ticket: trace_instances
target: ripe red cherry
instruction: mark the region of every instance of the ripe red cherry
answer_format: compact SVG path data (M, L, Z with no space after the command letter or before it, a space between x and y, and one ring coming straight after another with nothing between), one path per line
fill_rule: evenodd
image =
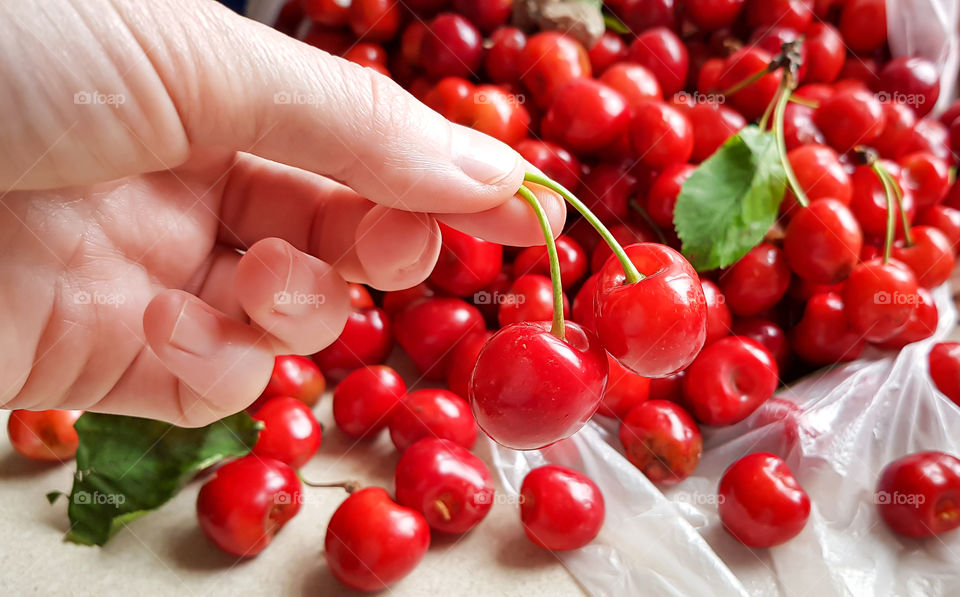
M597 410L607 379L608 370L606 354L595 337L572 322L566 324L565 341L550 333L550 323L512 323L494 334L480 354L470 383L470 401L479 426L487 435L504 446L520 450L538 449L570 436L581 428Z
M390 417L389 427L391 439L398 451L402 453L419 440L428 437L436 437L449 440L467 449L473 448L477 435L477 427L469 406L465 400L452 392L441 389L421 389L408 394Z
M650 380L626 369L608 354L607 357L609 370L608 379L597 413L604 416L621 420L636 406L647 400L649 394Z
M783 252L773 245L765 242L753 248L732 266L724 271L720 278L720 286L730 310L735 314L741 316L749 316L758 314L774 306L785 294L790 282L791 271Z
M390 319L382 309L375 307L368 307L353 310L348 317L344 330L333 343L313 356L315 362L324 374L334 379L341 379L351 371L364 366L382 363L392 350L394 341Z
M924 209L941 202L947 195L950 188L949 175L949 166L947 162L929 153L919 152L905 156L900 160L901 170L901 180L904 190L908 190L913 195L917 209Z
M252 416L264 425L252 450L252 454L277 460L295 469L302 467L316 452L321 445L322 435L320 426L309 407L296 398L279 396L270 399Z
M500 328L514 323L527 322L550 321L553 317L553 304L552 285L549 277L537 274L527 274L519 277L515 280L502 300L499 307L497 317ZM565 314L570 312L569 300L563 295L563 306Z
M601 81L617 91L624 97L631 111L639 104L646 101L663 99L663 94L660 84L652 71L646 67L632 62L619 62L610 67L600 78Z
M724 105L710 102L706 103L698 103L690 107L686 115L692 126L694 134L694 148L690 159L695 162L700 162L708 158L727 140L746 126L747 122L737 111Z
M572 192L575 192L579 184L581 166L578 159L565 149L553 143L531 139L526 139L517 144L516 149L521 156L546 175Z
M583 187L579 193L580 197L594 214L604 223L621 222L629 217L629 201L634 195L638 186L638 180L634 175L620 165L605 163L601 163L592 168L583 181Z
M483 330L485 326L481 313L473 306L459 299L449 298L437 298L420 302L412 305L398 316L395 327L397 340L426 379L441 380L445 378L451 351L460 340L471 332Z
M844 204L834 199L822 199L811 203L809 207L797 209L786 230L783 247L788 263L795 274L808 281L821 284L834 284L847 278L858 262L863 240L857 220Z
M586 330L593 334L596 334L596 320L595 309L596 287L599 276L599 274L593 274L584 281L574 300L571 311L573 320Z
M737 19L744 7L745 0L688 0L686 4L686 16L703 31L713 31L730 27Z
M348 24L356 36L372 42L385 42L394 38L399 29L402 14L400 4L397 0L355 0L351 2L348 14Z
M307 357L296 355L280 355L275 358L275 362L271 377L266 387L256 402L247 409L251 412L255 412L266 400L278 396L291 396L300 400L309 406L315 405L326 388L326 383L323 375L317 365Z
M903 536L916 538L927 537L950 531L960 526L960 460L953 456L942 452L929 451L910 454L888 464L881 473L875 496L879 514L890 529Z
M279 461L254 455L249 455L228 463L217 469L213 477L202 486L198 495L196 507L200 528L209 540L224 552L239 557L252 557L264 550L272 541L275 534L299 511L301 504L301 483L294 469Z
M472 83L460 77L444 77L424 96L423 101L426 105L445 117L452 120L457 119L466 102L472 97L475 87Z
M417 302L434 297L436 293L434 289L425 283L421 283L411 288L397 291L389 291L384 294L383 301L383 309L391 318L395 318L399 313L411 305Z
M936 331L939 320L939 314L933 298L929 291L921 287L918 291L919 301L916 309L911 315L906 325L901 328L891 339L877 345L882 349L891 350L898 350L911 343L930 337Z
M693 473L699 461L702 450L702 436L696 423L685 410L675 403L664 400L651 400L632 409L623 420L619 430L619 437L628 459L654 483L668 485L678 483Z
M847 46L854 52L868 53L881 47L887 41L887 21L884 0L846 0L843 5L839 25L839 29ZM850 60L849 63L855 63L857 60Z
M884 264L881 259L874 259L857 265L844 285L843 298L848 321L854 330L862 333L866 341L881 342L890 338L907 322L919 302L917 279L905 264L894 261Z
M483 240L463 233L441 223L442 247L436 264L430 278L431 282L442 290L457 296L465 296L470 295L484 288L496 278L502 266L502 245Z
M666 167L654 181L647 194L646 205L647 213L656 225L666 229L672 229L674 225L674 214L676 202L683 185L696 168L692 164L678 163Z
M573 79L591 76L591 69L589 59L585 49L576 41L570 37L554 32L542 32L530 37L520 56L518 64L522 82L538 105L545 108L549 106L555 92L566 83Z
M661 87L665 97L670 97L682 90L687 77L687 73L689 66L689 58L686 48L676 34L665 28L660 27L642 31L632 43L628 50L628 57L630 61L638 63L653 72Z
M473 0L454 0L453 5L454 9L468 19L482 31L489 33L501 25L505 24L509 19L512 9L512 0L486 0L480 3Z
M560 235L555 240L559 263L562 285L564 289L570 288L579 282L587 272L588 266L586 254L579 244L572 238L566 235ZM518 278L526 274L538 274L544 276L550 276L550 267L546 247L541 245L524 249L516 258L514 262L514 273Z
M949 130L938 121L928 118L921 118L914 124L910 141L904 149L904 154L922 151L931 153L941 159L952 161L949 137Z
M785 111L784 124L784 133L787 150L791 151L806 145L814 144L818 145L826 143L826 139L814 121L815 108L794 103L789 103Z
M397 464L395 472L396 496L398 503L420 512L432 529L446 533L463 533L472 529L486 516L493 504L494 488L492 477L487 467L482 460L460 445L446 439L426 438L417 442L404 452Z
M884 127L881 133L870 145L886 158L895 159L903 155L913 138L913 132L917 119L916 115L911 108L903 104L895 102L886 102L881 105L884 113Z
M630 120L626 100L619 92L599 81L585 78L577 78L568 82L556 90L550 103L550 107L541 123L541 133L546 140L555 141L579 154L594 152L612 143Z
M741 336L749 338L766 348L774 358L778 366L778 371L783 371L788 364L789 356L789 348L785 332L776 323L757 317L739 319L734 322L731 332L735 336Z
M343 58L357 63L362 65L377 64L386 67L387 63L387 54L381 45L377 44L360 42L354 45L343 54Z
M915 221L920 225L932 226L940 230L948 238L955 254L960 248L960 211L951 207L940 205L936 205L919 213Z
M918 284L925 288L934 288L949 279L953 270L955 260L952 245L946 236L938 229L928 226L915 226L910 230L914 245L907 247L904 241L898 241L893 250L893 257L908 266L914 272Z
M730 336L707 346L687 370L687 375L684 381L684 394L695 418L704 424L714 426L731 425L746 418L774 393L778 383L778 368L773 356L765 347L751 339L744 337Z
M729 56L726 60L724 68L718 81L718 90L723 91L731 88L759 72L763 71L772 60L772 56L766 51L755 46L746 46ZM727 98L742 115L749 120L754 120L759 118L773 99L779 84L780 77L779 70L763 76L758 80L736 92Z
M706 305L700 280L693 268L680 254L667 246L653 243L639 243L625 248L628 257L645 278L633 284L625 284L626 277L619 262L612 256L601 270L597 289L596 310L598 335L604 348L624 366L645 377L659 377L672 374L687 366L702 348L706 337Z
M675 27L678 10L675 6L675 0L620 0L606 3L616 12L631 31L638 32L657 27L662 27L671 29Z
M429 75L436 78L451 76L471 77L478 72L483 59L482 36L470 22L458 14L450 13L443 13L431 20L428 25L429 32L425 36L422 43L422 62Z
M648 101L636 106L630 125L631 142L640 162L652 168L662 169L673 164L684 163L689 160L693 150L693 131L689 120L676 108L660 102Z
M803 81L807 83L829 83L835 81L842 70L846 57L846 49L839 31L831 25L823 22L815 22L809 26L805 33L804 48L806 52L806 71Z
M500 84L511 84L519 82L520 73L518 66L521 53L527 42L527 36L520 30L513 27L501 27L492 34L489 41L490 46L486 53L484 60L484 68L488 77L492 82Z
M591 64L592 71L595 76L599 76L605 72L608 68L625 59L627 54L627 47L620 35L608 30L607 30L587 53Z
M747 5L746 14L747 22L750 27L756 29L764 29L777 26L792 29L799 32L804 32L810 24L813 18L813 0L750 0Z
M324 545L324 556L334 577L348 588L363 591L376 591L384 589L409 574L423 558L430 544L430 531L427 522L419 512L393 502L387 492L379 487L368 487L351 494L335 511L328 525Z
M722 499L719 503L718 509L721 521L728 532L743 544L752 547L769 547L783 543L799 534L805 525L810 513L810 499L784 461L771 453L759 452L743 457L728 468L723 475L719 485L718 494Z
M831 146L839 152L843 153L858 145L868 145L879 136L884 127L884 113L878 100L870 91L854 88L846 88L839 91L821 103L814 116L816 124L825 135Z
M821 145L805 145L788 152L788 159L801 187L811 202L823 199L830 198L846 205L850 205L853 189L851 180L840 161L837 153L831 148ZM799 207L792 192L788 188L780 209L782 213L792 216Z
M337 0L300 0L289 4L299 4L307 17L317 24L335 27L340 27L347 24L349 5Z
M887 224L887 198L882 183L868 166L860 166L855 169L851 178L853 186L853 192L850 207L857 219L865 237L872 238L884 238ZM912 194L904 191L902 203L903 208L907 213L908 221L912 218L915 211ZM903 232L901 218L897 217L895 223L897 236L902 236Z
M450 119L456 122L485 133L511 145L518 143L525 138L528 133L531 120L529 113L523 105L522 98L508 93L496 85L479 85L474 90L471 96L460 105L460 109Z
M79 439L73 423L84 413L79 410L47 410L43 411L13 410L10 414L7 425L8 435L12 446L20 454L30 459L44 461L64 461L73 458L78 447Z
M939 391L956 404L960 405L960 342L942 342L933 346L928 357L928 363L931 378Z
M562 466L548 465L533 469L523 480L520 495L520 514L526 535L536 545L554 551L577 549L591 542L599 533L603 525L605 514L604 499L596 484L581 472Z
M879 73L879 80L876 85L877 91L884 93L892 100L905 104L913 108L919 117L926 116L934 107L940 94L940 73L935 63L925 58L918 56L906 56L893 59L886 64Z
M386 366L370 366L352 372L335 388L333 398L333 415L339 429L350 436L359 438L370 437L388 425L390 417L399 405L406 391L406 384L396 371Z
M490 331L485 330L472 333L463 338L454 348L448 370L446 379L449 389L457 395L465 399L469 398L469 383L478 356L483 347L492 335Z
M843 299L840 295L832 293L820 293L812 296L806 304L802 319L790 332L789 336L791 349L803 360L815 365L821 365L852 361L859 357L865 344L863 337L860 333L851 328L847 320Z
M707 323L705 344L709 344L730 334L732 315L726 303L726 299L717 285L708 280L702 280L702 284L706 308Z

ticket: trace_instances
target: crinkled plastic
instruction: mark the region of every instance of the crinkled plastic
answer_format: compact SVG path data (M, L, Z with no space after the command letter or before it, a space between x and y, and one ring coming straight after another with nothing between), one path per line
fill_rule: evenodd
M935 62L941 70L941 91L936 107L937 111L943 110L953 99L956 89L958 67L960 67L960 41L957 34L960 11L960 2L956 0L886 0L888 41L893 56L922 56Z
M702 595L775 596L960 596L960 532L923 540L904 540L892 534L878 517L874 494L880 471L889 461L919 450L940 450L960 455L960 409L936 390L928 374L927 355L932 344L945 338L957 324L957 314L947 285L933 292L941 317L934 337L906 346L899 354L869 349L860 360L818 372L783 390L743 422L726 428L704 429L704 455L694 476L662 492L624 458L616 433L616 421L592 422L575 436L539 452L518 452L494 446L494 462L508 492L515 494L529 469L548 463L567 465L587 473L604 492L607 510L605 526L596 541L581 550L556 554L592 595L698 596ZM742 546L722 529L717 513L716 489L723 471L738 458L757 451L770 451L784 458L810 496L813 506L807 525L797 537L775 548L754 550Z

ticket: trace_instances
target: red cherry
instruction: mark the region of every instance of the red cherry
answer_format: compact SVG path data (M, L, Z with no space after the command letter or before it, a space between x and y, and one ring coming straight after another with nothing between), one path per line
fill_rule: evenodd
M952 246L948 238L938 229L928 226L916 226L910 229L914 245L907 247L903 241L898 241L893 249L893 257L908 266L913 272L919 285L925 288L933 288L947 281L951 276L955 260Z
M403 290L385 292L383 299L383 308L390 318L394 318L402 311L411 305L417 302L434 297L436 293L431 287L424 283L421 283L416 286Z
M586 330L593 334L596 334L596 320L595 309L596 287L599 278L599 274L593 274L584 281L574 300L571 312L573 320Z
M426 95L423 100L426 105L450 120L455 120L459 117L464 105L473 95L475 87L472 83L460 77L445 77L438 82Z
M821 145L804 145L789 152L787 157L801 187L811 202L826 198L830 198L846 205L850 204L853 191L853 186L850 178L840 161L837 153L831 148ZM796 213L798 205L792 192L788 189L784 196L780 211L789 217Z
M887 197L881 182L873 171L867 166L858 166L851 177L853 192L850 205L851 210L857 219L865 237L881 238L885 236L887 224ZM913 196L910 192L904 191L902 205L908 216L908 221L912 218L915 211ZM896 236L902 236L903 230L901 218L895 217Z
M482 330L486 327L481 313L473 306L459 299L449 298L436 298L423 301L412 305L398 316L395 326L397 341L410 357L414 364L426 379L441 380L445 378L452 350L457 343L469 333Z
M334 379L341 379L351 371L364 366L382 363L393 348L392 326L389 318L381 308L371 307L352 311L348 317L344 330L334 343L314 355L313 359L323 373Z
M917 279L908 267L900 262L894 261L885 264L879 259L875 259L857 265L844 285L843 297L846 315L851 327L856 331L861 332L866 340L874 342L881 342L890 338L902 327L906 324L919 301Z
M324 556L334 577L348 588L363 591L376 591L384 589L409 574L423 558L430 544L430 530L427 522L419 512L393 502L385 490L378 487L369 487L351 494L335 511L328 525L324 545Z
M470 401L479 426L490 437L504 446L519 450L538 449L570 436L581 428L597 410L608 373L606 355L596 338L572 322L566 324L566 340L560 340L549 332L550 323L512 323L494 334L480 354L470 383ZM559 394L556 388L565 388Z
M617 222L627 219L629 212L629 201L634 195L638 186L638 180L633 174L619 165L603 163L592 168L585 178L579 196L587 205L590 210L604 223Z
M538 105L545 108L549 106L555 92L566 83L573 79L591 76L591 71L589 59L585 49L576 41L570 37L554 32L542 32L530 37L520 56L518 64L522 82Z
M423 41L429 33L429 29L424 22L417 20L410 23L403 32L401 36L401 56L410 64L416 66L420 66L423 59Z
M526 535L536 545L554 551L577 549L591 542L599 533L603 525L605 514L604 499L596 484L581 472L562 466L548 465L533 469L523 480L520 495L520 514Z
M879 73L879 80L876 85L876 90L887 95L888 99L912 107L919 117L926 116L934 107L940 94L940 71L935 63L925 58L918 56L906 56L893 59L887 63Z
M649 400L666 400L677 403L686 408L685 403L686 403L682 388L683 381L687 375L685 370L672 375L660 378L655 378L650 380L650 389Z
M706 337L706 307L701 284L692 266L678 253L669 247L653 243L639 243L625 248L626 254L645 278L635 283L625 285L625 275L619 262L614 258L609 259L600 272L597 290L596 310L598 335L604 348L624 366L645 377L660 377L674 373L687 366L702 348Z
M609 371L608 380L597 413L604 416L620 420L624 418L634 407L647 400L649 394L650 380L626 369L615 359L608 354L607 356Z
M429 32L424 38L422 44L423 65L431 77L457 76L468 77L478 72L483 59L482 36L470 22L461 16L453 13L444 13L435 17L428 24Z
M684 394L696 419L706 425L716 426L731 425L746 418L774 393L778 383L778 368L773 356L766 348L750 338L733 336L719 340L707 346L687 370L687 375L684 381Z
M705 344L709 344L730 334L732 316L730 310L726 304L726 299L717 285L708 280L702 280L702 284L706 307L707 327Z
M553 143L531 139L525 139L515 146L518 153L546 176L573 192L578 188L581 166L579 160L565 149Z
M627 47L620 35L619 35L607 29L600 38L589 51L588 55L591 65L591 69L594 75L599 76L605 72L608 68L625 59L627 54Z
M279 461L254 455L249 455L228 463L217 469L213 477L202 486L198 494L196 508L200 528L209 540L224 552L239 557L253 557L265 549L284 525L299 512L301 504L301 484L296 471Z
M252 450L252 454L277 460L295 469L301 468L316 452L321 444L322 435L320 426L309 407L296 398L279 396L270 399L252 416L264 425Z
M570 81L556 90L547 112L541 124L541 131L544 138L561 144L579 154L595 152L613 142L629 120L629 115L626 100L619 92L597 80L581 78Z
M442 247L436 264L430 276L431 282L441 289L457 296L471 295L489 285L496 277L502 265L502 246L468 235L441 223L440 228L442 235Z
M772 59L771 55L766 51L755 46L746 46L729 56L726 60L724 69L718 81L718 90L723 91L731 88L759 72L765 70ZM763 76L758 80L732 94L727 98L742 115L749 120L754 120L759 118L773 99L779 84L780 76L780 70Z
M834 284L847 278L858 262L863 240L859 226L851 211L841 202L834 199L826 198L812 202L809 207L797 209L786 230L783 245L783 249L791 269L801 278L818 284Z
M552 283L548 277L537 274L527 274L519 277L515 280L500 304L498 312L498 322L501 327L516 323L546 321L552 320L554 312L553 305ZM563 301L565 315L570 312L569 301L564 294Z
M648 101L636 106L630 125L630 132L632 144L640 162L652 168L659 169L675 164L687 162L692 154L694 144L692 127L688 119L674 107L660 102Z
M831 146L842 154L858 145L868 145L881 134L884 127L884 112L878 99L868 91L859 89L842 89L822 103L814 116L816 124L824 133Z
M794 103L789 103L785 110L784 123L784 134L786 146L789 152L806 145L821 145L826 143L826 138L814 122L814 115L816 110L808 106Z
M813 18L813 0L750 0L747 5L746 16L747 22L750 27L756 29L764 29L777 26L792 29L798 32L804 32L810 24Z
M619 0L619 2L608 2L617 13L626 26L632 31L638 32L657 27L673 28L676 24L676 15L675 0Z
M887 40L887 21L884 0L846 0L843 6L839 24L839 29L847 45L852 51L868 53L881 47ZM856 62L855 59L848 62Z
M953 456L942 452L930 451L911 454L889 463L880 474L875 497L880 517L892 531L903 536L916 538L927 537L950 531L960 526L960 460Z
M862 352L865 342L860 333L852 329L847 321L844 302L840 294L830 293L820 293L811 297L806 305L802 319L790 332L790 346L794 353L807 362L816 365L822 365L855 360Z
M688 110L686 115L692 126L694 134L694 146L691 158L693 162L700 162L708 158L730 138L746 126L747 122L738 112L724 105L713 103L697 103Z
M619 436L627 458L654 483L668 485L678 483L693 473L699 461L702 450L702 437L698 426L686 411L675 403L663 400L651 400L633 408L624 418L619 430Z
M912 313L905 326L900 329L891 339L877 345L882 349L891 350L898 350L909 344L932 336L938 327L939 317L937 308L933 298L929 291L923 287L918 290L919 300L916 310Z
M682 164L678 163L665 167L653 183L647 195L646 205L647 213L656 225L666 229L672 229L674 225L674 213L676 202L683 185L696 168L690 164Z
M487 325L493 328L499 328L498 318L500 305L506 300L508 300L510 289L513 283L513 268L511 264L506 264L493 282L472 297L471 302L482 314ZM464 383L469 380L469 371L467 371L467 379Z
M725 69L725 59L721 58L710 58L704 62L697 74L696 87L699 92L706 94L719 91L719 80Z
M489 41L490 46L486 53L484 60L484 68L488 77L492 82L500 84L511 84L519 82L521 73L518 66L521 54L527 42L527 37L521 30L514 27L501 27L492 34Z
M947 195L950 189L949 172L949 166L947 162L929 153L920 152L910 154L900 159L902 185L905 191L909 191L913 195L917 209L924 209L941 202Z
M395 478L397 502L422 513L432 529L446 533L464 533L472 529L486 516L493 504L494 488L492 477L487 467L482 460L461 446L449 440L436 438L426 438L417 442L404 452L397 464Z
M607 69L600 78L601 81L617 91L624 97L631 111L635 109L641 103L652 100L663 100L663 93L661 87L654 73L646 67L636 63L628 62L618 62Z
M476 27L485 32L490 32L507 22L511 16L513 0L487 0L480 2L473 0L453 0L454 9L472 22Z
M387 55L383 47L378 44L360 42L354 45L343 54L343 58L357 63L362 65L373 64L379 64L386 67L387 63Z
M735 321L731 331L734 336L741 336L749 338L766 348L774 358L778 366L778 370L782 371L787 367L789 359L789 348L786 336L782 328L770 321L757 317L739 319Z
M933 346L929 354L928 361L930 376L939 391L956 404L960 405L960 342L942 342Z
M12 410L6 427L11 444L16 451L27 458L42 461L65 461L73 458L79 445L79 438L74 426L75 422L84 412L79 410L46 410L42 411Z
M745 0L688 0L686 4L686 16L703 31L713 31L730 27L737 19L744 7Z
M452 392L465 399L469 398L469 382L479 354L488 339L492 336L492 332L485 330L480 332L476 332L469 334L460 341L453 350L447 374L447 384Z
M336 386L333 396L333 415L339 429L351 437L364 438L372 436L388 425L390 417L399 405L406 391L406 385L398 373L388 366L369 366L352 372Z
M682 90L687 77L687 73L689 66L689 57L686 49L681 40L671 30L661 27L645 30L629 45L628 54L629 60L644 66L654 73L663 91L664 97L670 97Z
M391 415L389 426L391 439L399 452L403 452L416 442L426 437L436 437L449 440L467 449L473 448L477 435L477 428L470 407L464 399L449 391L441 389L421 389L408 394Z
M401 10L400 3L395 0L353 0L350 5L348 15L348 22L355 35L366 40L376 42L384 42L394 38L399 29L401 17Z
M829 23L815 22L809 26L805 33L804 47L806 51L806 72L803 81L807 83L829 83L835 81L842 70L846 57L846 49L839 31Z
M522 97L506 93L502 88L492 85L478 85L467 99L462 102L452 115L446 115L449 119L492 136L508 144L513 145L523 140L527 135L531 120L529 113L522 104Z
M774 306L785 294L789 285L791 272L784 253L772 244L764 242L753 248L732 266L724 271L720 278L720 285L730 311L739 316L749 316L761 313Z
M913 139L913 132L917 119L915 112L909 107L903 104L895 102L886 102L881 105L884 113L884 127L881 133L870 145L884 157L894 159L902 155Z
M336 0L299 0L299 3L307 17L317 24L334 27L340 27L347 24L349 4Z
M323 375L317 365L307 357L296 355L281 355L276 357L274 367L268 384L257 400L247 410L254 413L266 400L278 396L291 396L300 400L309 406L314 406L326 389L326 383Z
M588 267L586 254L577 242L568 236L560 234L555 241L559 262L562 285L564 289L572 287L583 278L587 271ZM525 248L516 258L514 262L514 274L519 277L529 273L550 276L550 267L546 247L542 245Z
M920 225L931 226L936 228L943 232L949 241L955 254L960 248L960 210L942 205L936 205L921 212L916 219L916 223Z
M348 286L348 293L351 307L357 309L376 306L368 290L361 284L350 283Z
M918 152L928 152L943 160L954 160L951 152L948 129L939 122L929 118L921 118L914 125L910 141L904 148L904 154Z
M724 472L719 485L718 494L720 498L718 509L721 521L728 532L743 544L752 547L769 547L783 543L799 534L805 525L810 513L810 500L785 462L777 456L769 453L760 452L748 455L737 461Z

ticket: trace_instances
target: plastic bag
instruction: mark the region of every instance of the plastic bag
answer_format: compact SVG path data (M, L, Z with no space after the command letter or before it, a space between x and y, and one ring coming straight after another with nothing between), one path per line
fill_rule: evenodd
M956 89L958 67L960 67L960 41L958 41L958 19L960 19L960 0L887 0L887 19L888 41L893 57L908 56L922 56L935 62L941 71L941 88L935 111L942 111L953 99Z

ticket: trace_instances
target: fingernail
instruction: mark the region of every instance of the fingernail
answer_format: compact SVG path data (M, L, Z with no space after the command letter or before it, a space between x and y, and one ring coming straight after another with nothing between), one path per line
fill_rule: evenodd
M215 354L220 344L220 327L218 319L215 314L193 301L185 299L169 337L169 344L179 350L200 357L208 357Z
M505 144L485 134L460 126L454 126L453 150L455 163L461 168L464 173L475 180L484 184L495 185L502 181L514 171L520 156Z
M274 294L272 309L275 313L290 317L298 317L306 315L320 307L327 300L324 294L311 291L318 284L313 271L298 259L290 245L284 243L283 248L288 261L283 290Z
M426 253L432 250L436 241L437 225L430 215L406 212L378 206L364 217L357 229L357 255L364 269L370 277L381 283L387 283L391 280L401 278L411 268L421 268Z

